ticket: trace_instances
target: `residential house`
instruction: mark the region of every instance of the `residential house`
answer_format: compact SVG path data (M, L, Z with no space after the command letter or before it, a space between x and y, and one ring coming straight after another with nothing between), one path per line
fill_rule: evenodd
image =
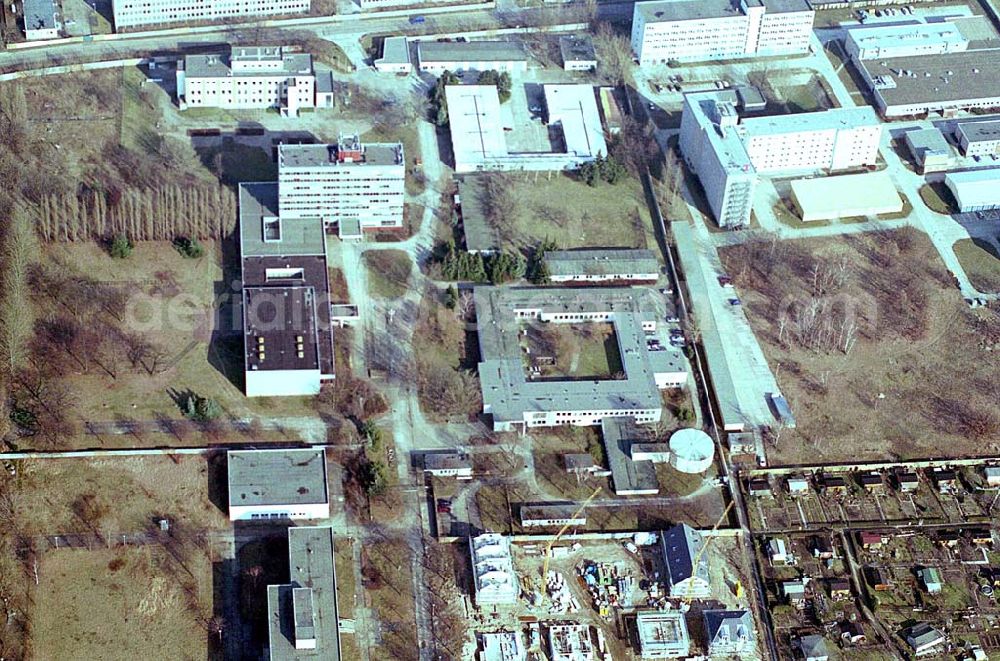
M700 532L685 524L679 524L670 529L661 532L661 545L670 586L670 595L674 597L705 598L711 595L708 563L702 552L704 542Z
M905 472L899 474L897 477L900 491L905 492L911 492L916 491L919 487L919 476L914 472Z
M943 633L927 623L921 622L907 629L905 633L905 639L915 655L922 655L945 643L946 639Z
M939 570L933 567L929 567L918 570L918 574L926 589L929 594L937 594L941 592L942 588L941 578Z
M750 652L756 648L756 637L753 619L749 611L745 610L705 610L703 614L708 644L708 652L710 656L732 656Z
M749 481L748 486L748 491L750 496L759 497L772 496L773 494L769 482L765 479L754 479Z
M781 539L771 539L768 543L768 549L770 558L772 565L783 564L794 564L794 560L791 555L787 552L785 541Z
M852 595L850 583L848 579L828 579L827 584L828 590L831 598L835 600L841 600L850 599Z
M881 532L863 531L859 533L859 540L862 547L867 550L874 550L879 549L886 543L887 539Z
M801 605L805 603L806 599L806 585L805 580L784 581L781 585L781 596L787 599L790 604L795 605Z
M854 645L861 645L867 642L867 639L861 624L857 622L845 621L840 626L842 640Z
M808 494L810 490L809 482L807 478L803 477L788 477L787 482L788 490L791 495L799 495Z
M860 484L865 490L871 492L883 490L884 484L883 479L881 474L872 472L874 473L865 473L860 475L859 480Z
M1000 487L1000 466L986 466L984 469L984 473L988 487Z

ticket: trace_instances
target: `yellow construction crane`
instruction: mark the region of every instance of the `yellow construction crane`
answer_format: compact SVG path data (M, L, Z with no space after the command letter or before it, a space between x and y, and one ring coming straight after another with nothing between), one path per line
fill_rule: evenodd
M713 537L706 540L702 543L701 547L692 562L692 573L696 575L698 566L707 548ZM734 505L734 501L731 500L711 530L714 533L724 521L728 515L730 510ZM689 606L693 599L691 592L694 583L689 583L687 592L682 601Z
M568 521L546 546L541 578L543 585L546 580L551 552L553 546L571 525ZM602 492L603 488L599 486L595 490L580 506L573 514L570 518L575 519L586 507L594 498Z

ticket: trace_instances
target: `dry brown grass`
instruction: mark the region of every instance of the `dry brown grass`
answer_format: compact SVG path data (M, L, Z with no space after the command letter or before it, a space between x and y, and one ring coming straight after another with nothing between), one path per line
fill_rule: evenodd
M987 336L997 336L1000 319L993 311L972 311L965 305L927 237L913 230L794 242L752 244L721 250L722 260L735 281L754 330L798 421L797 429L782 431L776 447L769 448L772 463L794 463L996 453L1000 430L996 410L1000 395L994 354L985 352ZM809 308L815 304L815 318L810 321ZM848 330L856 328L853 346Z
M188 604L192 593L203 603L212 603L212 567L206 556L200 555L186 565L192 575L183 581L162 570L162 564L173 562L157 547L140 548L50 551L42 556L39 565L39 584L34 589L34 605L29 614L32 624L31 657L38 659L100 659L110 661L129 661L140 658L205 659L209 647L202 621L212 613L203 607Z
M372 659L376 661L398 661L416 659L418 655L412 579L411 550L403 539L388 537L366 542L362 551L362 572L371 607L381 623L381 644L370 650Z

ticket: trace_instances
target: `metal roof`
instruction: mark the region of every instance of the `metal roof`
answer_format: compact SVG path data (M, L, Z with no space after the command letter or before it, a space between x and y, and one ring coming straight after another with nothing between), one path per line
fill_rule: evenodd
M602 437L606 456L612 475L612 480L615 493L619 495L640 494L655 494L659 492L659 486L654 465L651 461L632 461L630 454L631 449L635 444L648 439L647 434L636 425L631 417L607 417L602 420Z

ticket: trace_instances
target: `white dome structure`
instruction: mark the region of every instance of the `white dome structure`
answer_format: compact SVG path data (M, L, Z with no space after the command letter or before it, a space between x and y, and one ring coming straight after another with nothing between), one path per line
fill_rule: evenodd
M710 436L701 430L692 428L686 428L675 431L669 439L670 459L670 465L680 472L691 474L703 473L711 467L714 457L715 446Z

